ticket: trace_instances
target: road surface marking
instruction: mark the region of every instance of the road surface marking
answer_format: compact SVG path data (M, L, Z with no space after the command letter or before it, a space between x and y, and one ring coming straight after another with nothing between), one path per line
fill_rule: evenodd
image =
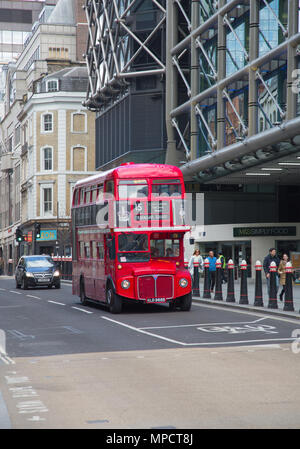
M16 294L21 295L22 293L12 290L9 290L9 292Z
M65 306L65 304L58 302L50 300L47 301L50 303L51 303L59 305Z
M188 347L191 346L208 346L233 345L242 344L259 343L263 343L268 344L268 342L290 341L295 340L292 338L279 338L281 337L270 339L243 340L233 341L207 342L188 343L168 338L163 336L148 332L146 330L134 327L124 323L112 319L105 316L101 316L101 318L114 323L132 330L136 332L140 333L166 341L182 346Z
M132 330L136 332L140 333L153 337L160 339L176 344L184 346L188 345L187 344L182 342L165 337L155 334L148 332L142 329L137 328L126 324L112 319L105 316L101 316L101 318L114 323Z
M89 311L76 307L72 306L72 308L85 313L89 314L93 314L93 312Z
M41 298L36 296L27 294L26 296L32 298L37 299L41 299Z
M256 320L252 321L235 322L215 323L194 324L179 325L163 326L147 327L139 328L143 330L155 329L159 329L178 328L189 327L206 326L210 326L233 325L238 324L236 325L245 324L252 324L267 319L265 316L264 318L260 318Z
M35 390L34 391L32 386L23 386L19 387L12 387L8 389L12 392L12 397L15 398L16 398L37 397L38 395L36 391Z
M13 384L28 383L29 381L28 377L25 376L21 377L21 376L19 377L5 376L5 378L8 384Z
M43 413L48 412L48 410L44 404L39 400L35 400L37 401L26 401L20 402L16 405L19 414L26 414L40 412L38 413Z

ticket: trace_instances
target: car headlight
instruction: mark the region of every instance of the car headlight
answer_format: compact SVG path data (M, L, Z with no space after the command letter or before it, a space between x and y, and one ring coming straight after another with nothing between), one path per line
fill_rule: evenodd
M187 287L188 283L188 280L184 278L181 278L179 281L179 285L183 288Z
M34 277L33 273L29 272L26 272L26 277Z
M121 283L121 287L124 289L128 289L130 286L130 281L128 280L123 280Z
M56 276L60 276L60 273L57 269L55 272L54 270L53 276L58 277Z

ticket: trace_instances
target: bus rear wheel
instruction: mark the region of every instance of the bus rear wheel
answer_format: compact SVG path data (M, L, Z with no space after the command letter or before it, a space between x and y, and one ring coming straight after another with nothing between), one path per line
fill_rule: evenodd
M106 299L109 309L110 312L114 314L116 314L121 313L122 309L122 301L119 295L116 294L111 286L108 286L107 288L106 295Z
M182 297L180 304L180 309L183 311L189 311L191 309L192 301L192 292L190 292Z
M87 305L87 297L85 295L84 281L82 279L80 282L80 301L82 305Z

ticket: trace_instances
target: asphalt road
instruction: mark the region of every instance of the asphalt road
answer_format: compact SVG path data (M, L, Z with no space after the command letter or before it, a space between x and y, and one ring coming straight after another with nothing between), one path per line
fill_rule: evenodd
M82 307L78 298L71 295L71 285L64 284L60 290L44 289L16 290L13 279L0 278L0 428L238 428L277 427L300 428L300 344L295 338L300 336L300 321L249 312L230 310L217 306L194 303L190 312L172 311L161 305L126 305L121 315L111 315L104 306L92 304Z

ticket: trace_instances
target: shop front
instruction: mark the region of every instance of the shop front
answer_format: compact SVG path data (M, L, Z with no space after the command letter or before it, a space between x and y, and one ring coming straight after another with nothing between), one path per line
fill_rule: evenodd
M235 265L235 269L236 279L239 275L239 267L242 260L246 260L248 267L248 276L254 279L256 260L262 263L270 248L275 247L280 258L284 252L289 255L300 281L300 223L284 224L266 224L235 224L199 226L193 227L191 233L187 236L185 249L186 251L186 260L188 260L193 252L194 248L199 248L203 257L207 256L210 250L214 251L216 257L220 251L224 256L226 260L232 259Z

